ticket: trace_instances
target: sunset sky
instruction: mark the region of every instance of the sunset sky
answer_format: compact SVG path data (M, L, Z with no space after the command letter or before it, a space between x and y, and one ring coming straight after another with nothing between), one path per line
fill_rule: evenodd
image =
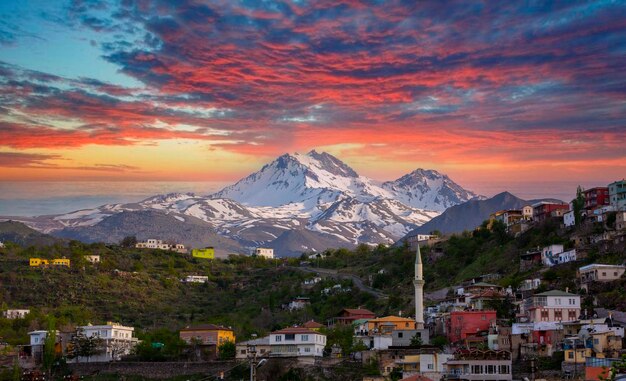
M604 184L626 176L626 1L573 2L493 1L478 2L402 1L233 1L154 0L86 1L5 0L0 2L0 181L42 180L101 180L230 181L245 176L282 153L315 150L333 153L361 174L388 181L419 167L438 169L472 190L489 181L528 183L564 181Z

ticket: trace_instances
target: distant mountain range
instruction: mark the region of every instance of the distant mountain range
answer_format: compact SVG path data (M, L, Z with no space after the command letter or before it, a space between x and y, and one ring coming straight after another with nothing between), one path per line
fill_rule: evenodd
M125 236L134 235L139 239L158 238L180 242L193 247L214 246L219 253L247 253L250 248L261 246L274 248L278 256L297 255L304 251L320 251L330 247L352 247L360 243L392 243L451 207L481 197L453 182L449 177L434 170L418 169L396 180L380 183L359 174L331 154L312 151L306 154L285 154L243 179L210 196L197 196L193 194L171 194L154 196L137 203L111 204L61 215L21 218L13 217L40 231L61 237L91 242L96 241L117 242Z
M418 234L428 234L433 231L437 230L444 234L457 233L467 230L472 230L477 227L493 213L500 210L513 209L520 209L524 206L533 204L539 201L548 201L561 202L560 200L550 199L524 200L515 196L508 192L503 192L487 199L476 199L470 200L464 203L452 206L445 211L440 215L411 231L406 236Z

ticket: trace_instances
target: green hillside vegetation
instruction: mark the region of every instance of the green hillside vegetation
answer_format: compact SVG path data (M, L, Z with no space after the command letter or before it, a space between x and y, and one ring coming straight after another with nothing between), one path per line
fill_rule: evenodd
M167 251L136 249L118 245L88 244L72 241L67 244L24 248L10 244L0 252L0 302L4 308L29 308L32 312L26 320L0 320L0 339L16 345L26 343L28 330L45 328L47 316L54 316L58 327L70 329L75 325L113 321L136 327L139 337L147 342L167 342L167 352L151 353L147 344L143 359L163 360L176 358L181 350L176 334L179 329L195 323L212 323L231 326L240 340L313 319L323 323L344 308L366 307L381 316L403 312L409 316L413 309L413 277L415 253L406 246L360 246L353 250L341 249L329 250L317 257L308 258L309 266L333 269L360 277L364 283L382 291L389 297L379 298L359 289L349 280L327 279L306 289L302 282L315 274L299 270L300 259L276 260L232 255L228 260L205 260ZM579 266L597 261L604 263L624 263L625 252L600 252L591 247L585 260L548 269L537 268L519 272L519 253L550 244L564 244L567 250L571 247L571 231L562 230L556 223L548 222L514 238L506 233L503 225L495 222L489 229L486 222L477 230L453 236L433 247L423 247L422 252L425 265L426 292L457 284L466 279L488 273L500 273L499 285L517 287L524 278L538 276L544 280L543 289L558 288L576 291L575 272ZM601 307L626 309L625 297L620 292L626 285L624 280L591 289ZM72 268L30 268L27 262L30 257L54 258L65 257L72 259ZM350 332L336 331L329 334L328 344L338 343L348 352L351 348ZM311 305L303 310L289 311L281 307L297 296L310 297ZM186 284L179 281L187 275L205 275L210 278L208 284ZM101 256L102 263L93 265L82 259L87 254ZM504 318L511 313L505 306L495 306ZM339 283L344 291L321 292ZM592 306L592 298L585 298L585 307Z

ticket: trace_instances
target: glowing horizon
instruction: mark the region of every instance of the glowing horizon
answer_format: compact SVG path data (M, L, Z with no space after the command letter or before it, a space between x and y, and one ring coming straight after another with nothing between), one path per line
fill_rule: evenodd
M327 151L353 167L358 173L379 180L392 180L420 167L439 170L464 187L479 192L482 183L522 182L528 178L528 192L540 181L605 185L626 175L626 71L626 2L620 1L534 5L521 2L474 4L446 3L331 1L230 2L183 0L172 6L169 1L73 1L37 5L11 0L0 6L0 181L237 181L283 153Z

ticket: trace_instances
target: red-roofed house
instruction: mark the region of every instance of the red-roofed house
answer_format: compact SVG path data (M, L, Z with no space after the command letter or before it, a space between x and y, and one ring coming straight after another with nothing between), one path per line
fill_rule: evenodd
M314 320L310 320L302 325L303 328L307 328L311 330L319 332L320 329L324 327L324 325L316 322Z
M326 344L326 336L316 331L302 327L291 327L270 333L271 356L280 357L322 357L324 348Z
M335 324L346 325L351 325L355 320L362 319L371 319L375 318L375 314L367 309L362 309L343 309L336 318L333 319Z

